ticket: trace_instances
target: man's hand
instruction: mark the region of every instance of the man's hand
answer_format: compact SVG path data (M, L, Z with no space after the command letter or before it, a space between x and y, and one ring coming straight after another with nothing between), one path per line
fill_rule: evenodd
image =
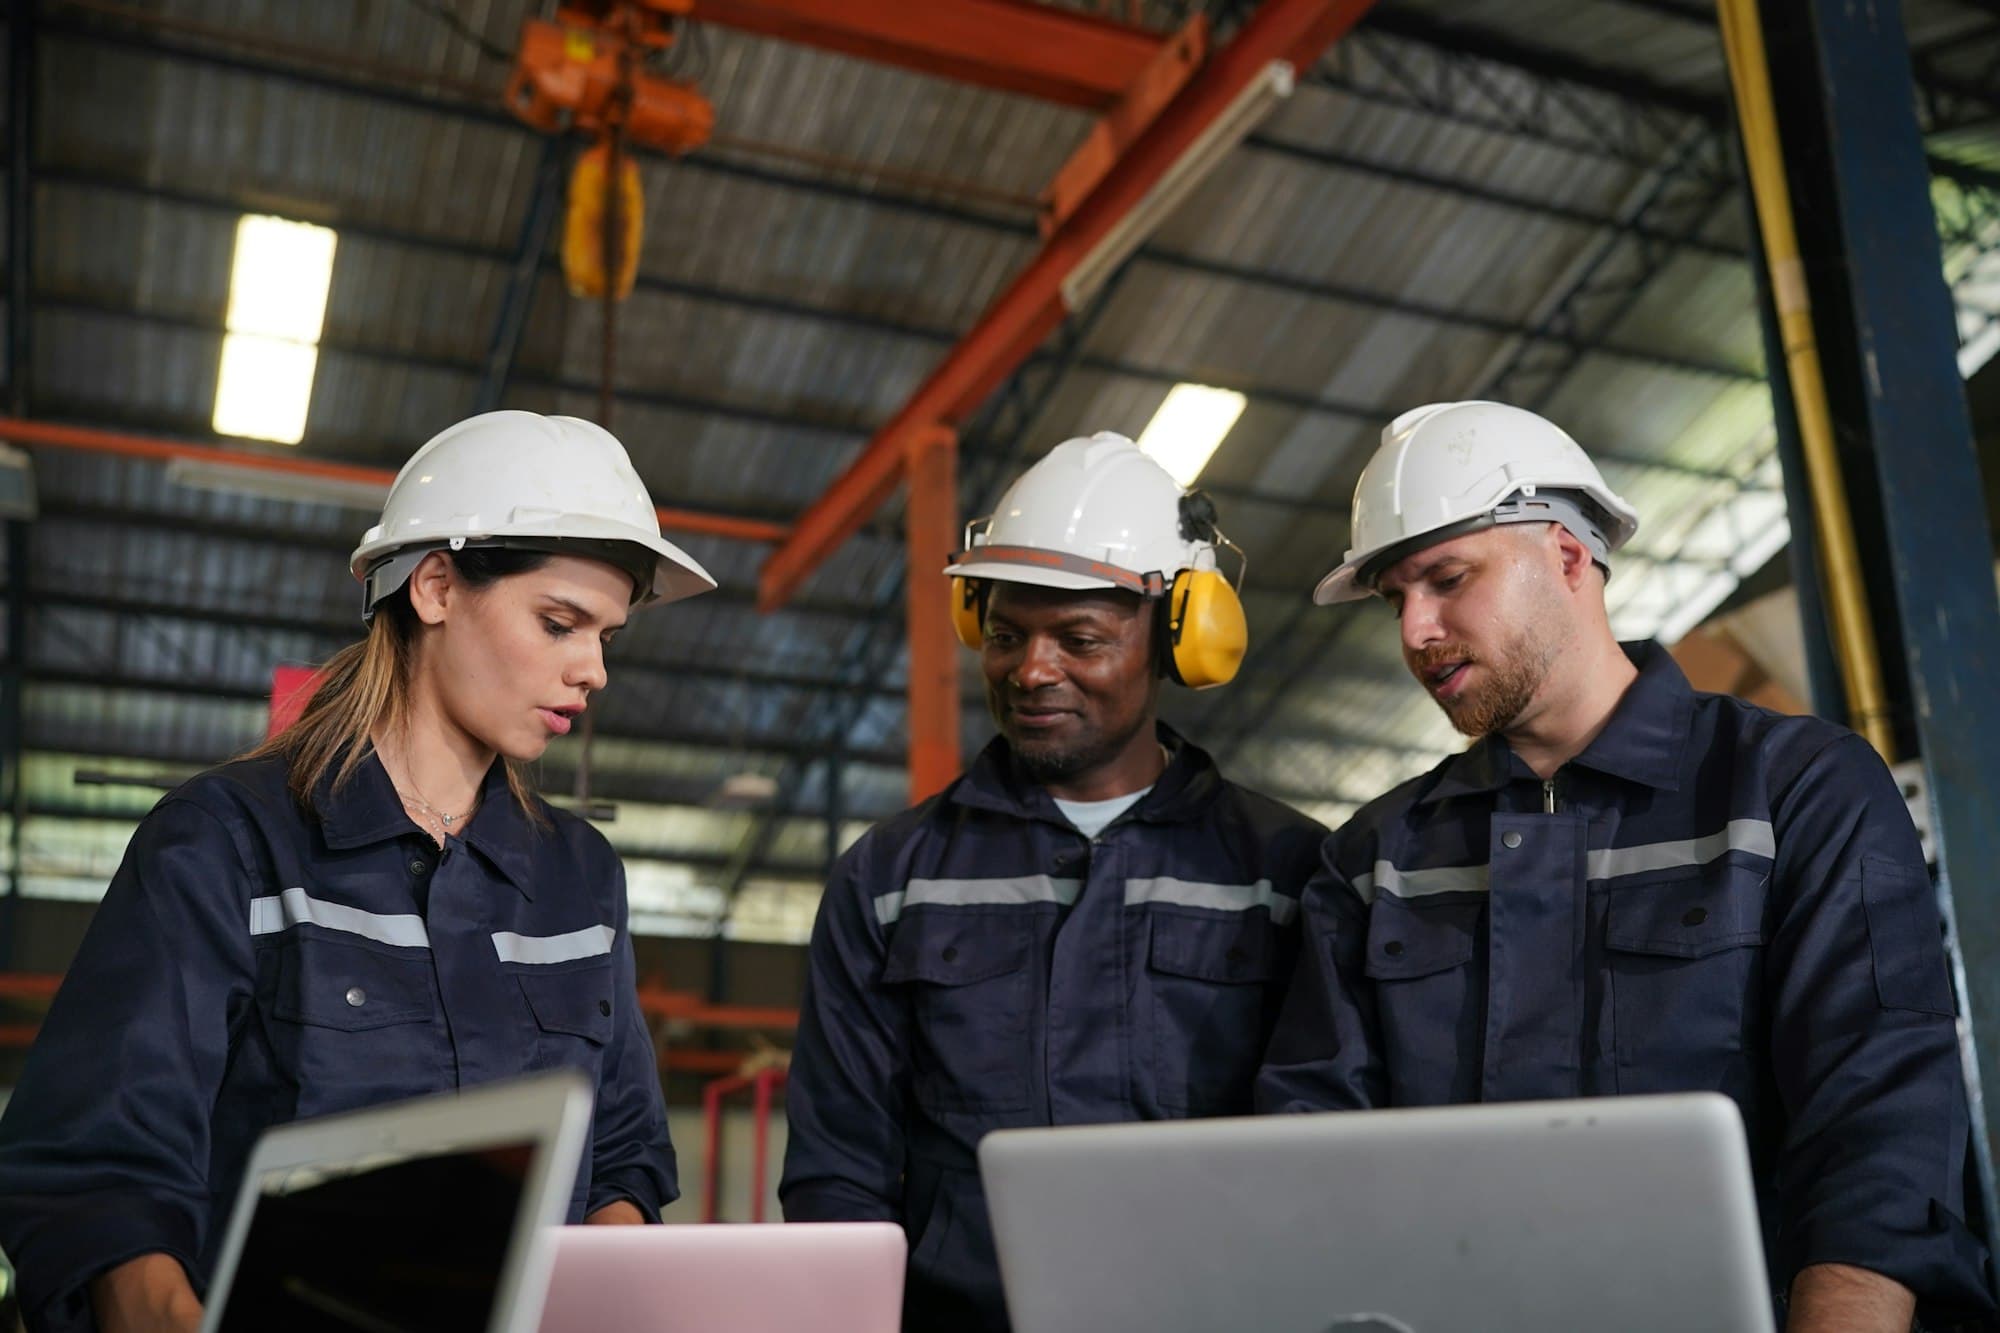
M1848 1265L1827 1263L1808 1266L1798 1273L1791 1288L1787 1333L1909 1333L1914 1320L1915 1295L1898 1282L1865 1269Z
M646 1219L637 1207L629 1201L623 1199L610 1203L586 1216L585 1223L592 1225L643 1225Z
M105 1272L91 1282L91 1295L98 1326L102 1333L197 1333L204 1312L179 1261L166 1254L154 1253L136 1257Z

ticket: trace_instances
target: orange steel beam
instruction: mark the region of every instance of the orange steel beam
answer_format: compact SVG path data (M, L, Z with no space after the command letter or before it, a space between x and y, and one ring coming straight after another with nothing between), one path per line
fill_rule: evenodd
M185 459L294 476L389 487L396 474L389 470L296 456L283 456L0 416L0 439L31 447L58 448L144 459L161 463ZM661 507L656 511L663 530L766 544L782 541L790 530L782 523L734 515Z
M694 0L693 19L990 88L1094 110L1107 109L1118 100L1161 45L1159 33L1026 0Z
M58 989L62 978L60 974L10 973L0 973L0 999L21 1000L52 1000Z
M908 656L907 684L909 801L914 805L940 790L956 776L961 768L958 640L951 621L950 582L939 573L962 538L957 515L956 435L947 429L935 428L908 436L909 455L904 466L908 484L905 513L907 572L905 582Z
M1116 105L1106 112L1042 193L1037 225L1044 239L1058 230L1136 140L1201 67L1210 47L1207 18L1198 14L1170 39L1160 44L1153 59L1133 80Z
M1276 60L1304 69L1369 9L1373 0L1266 0L1232 41L1213 56L1136 140L962 340L840 477L800 516L786 540L767 558L759 577L759 607L768 612L782 606L828 555L865 523L896 486L904 466L908 440L917 430L961 424L1066 316L1061 291L1064 279L1095 251L1200 138Z

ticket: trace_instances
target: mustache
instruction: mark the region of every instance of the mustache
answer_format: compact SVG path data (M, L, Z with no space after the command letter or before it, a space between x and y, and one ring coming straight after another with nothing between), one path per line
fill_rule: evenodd
M1421 677L1442 666L1453 663L1473 663L1479 660L1467 644L1446 643L1431 645L1421 649L1405 652L1405 659L1411 671Z

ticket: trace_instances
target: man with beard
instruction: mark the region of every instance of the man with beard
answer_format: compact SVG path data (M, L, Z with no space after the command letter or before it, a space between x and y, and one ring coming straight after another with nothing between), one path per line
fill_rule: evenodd
M1697 693L1658 644L1616 642L1604 607L1609 555L1632 536L1638 520L1569 436L1532 412L1471 401L1419 408L1394 421L1356 487L1353 549L1315 593L1321 604L1380 595L1398 618L1407 666L1473 746L1368 805L1327 842L1323 870L1305 893L1301 963L1257 1087L1260 1110L1338 1109L1702 1090L1731 1095L1748 1128L1775 1298L1795 1330L1909 1330L1917 1303L1932 1322L1988 1311L1982 1248L1960 1220L1968 1120L1938 909L1906 804L1879 757L1854 734L1817 718L1781 716L1727 697Z
M781 1192L788 1221L897 1220L910 1236L905 1329L1006 1329L992 1236L973 1150L990 1129L1244 1113L1295 953L1297 895L1316 868L1325 830L1313 820L1224 780L1210 757L1155 719L1161 679L1201 689L1233 677L1247 638L1238 595L1218 570L1215 511L1122 436L1105 433L1060 444L1015 483L949 566L960 637L979 651L998 736L945 791L869 832L838 863L820 906L788 1095L789 1140Z

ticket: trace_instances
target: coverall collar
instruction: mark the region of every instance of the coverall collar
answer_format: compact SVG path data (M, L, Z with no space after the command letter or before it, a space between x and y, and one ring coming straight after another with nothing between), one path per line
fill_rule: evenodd
M1045 787L1033 780L1019 763L1004 736L995 736L945 794L952 803L1069 826ZM1169 763L1149 792L1121 818L1152 823L1182 823L1198 817L1219 795L1223 783L1213 759L1164 723L1156 721L1156 735L1169 754Z
M396 839L419 829L404 810L401 798L372 748L347 783L335 790L330 773L314 791L312 805L319 818L325 842L330 849L345 850ZM463 840L529 900L533 900L531 841L538 831L513 798L507 783L504 759L496 759L482 781L479 805L470 823L452 835Z
M1667 792L1679 789L1681 768L1693 714L1694 692L1681 669L1664 648L1652 641L1635 641L1619 645L1640 673L1621 697L1603 731L1568 763ZM1435 783L1417 799L1417 804L1431 804L1457 796L1495 792L1514 779L1533 776L1500 735L1489 735L1446 763Z

